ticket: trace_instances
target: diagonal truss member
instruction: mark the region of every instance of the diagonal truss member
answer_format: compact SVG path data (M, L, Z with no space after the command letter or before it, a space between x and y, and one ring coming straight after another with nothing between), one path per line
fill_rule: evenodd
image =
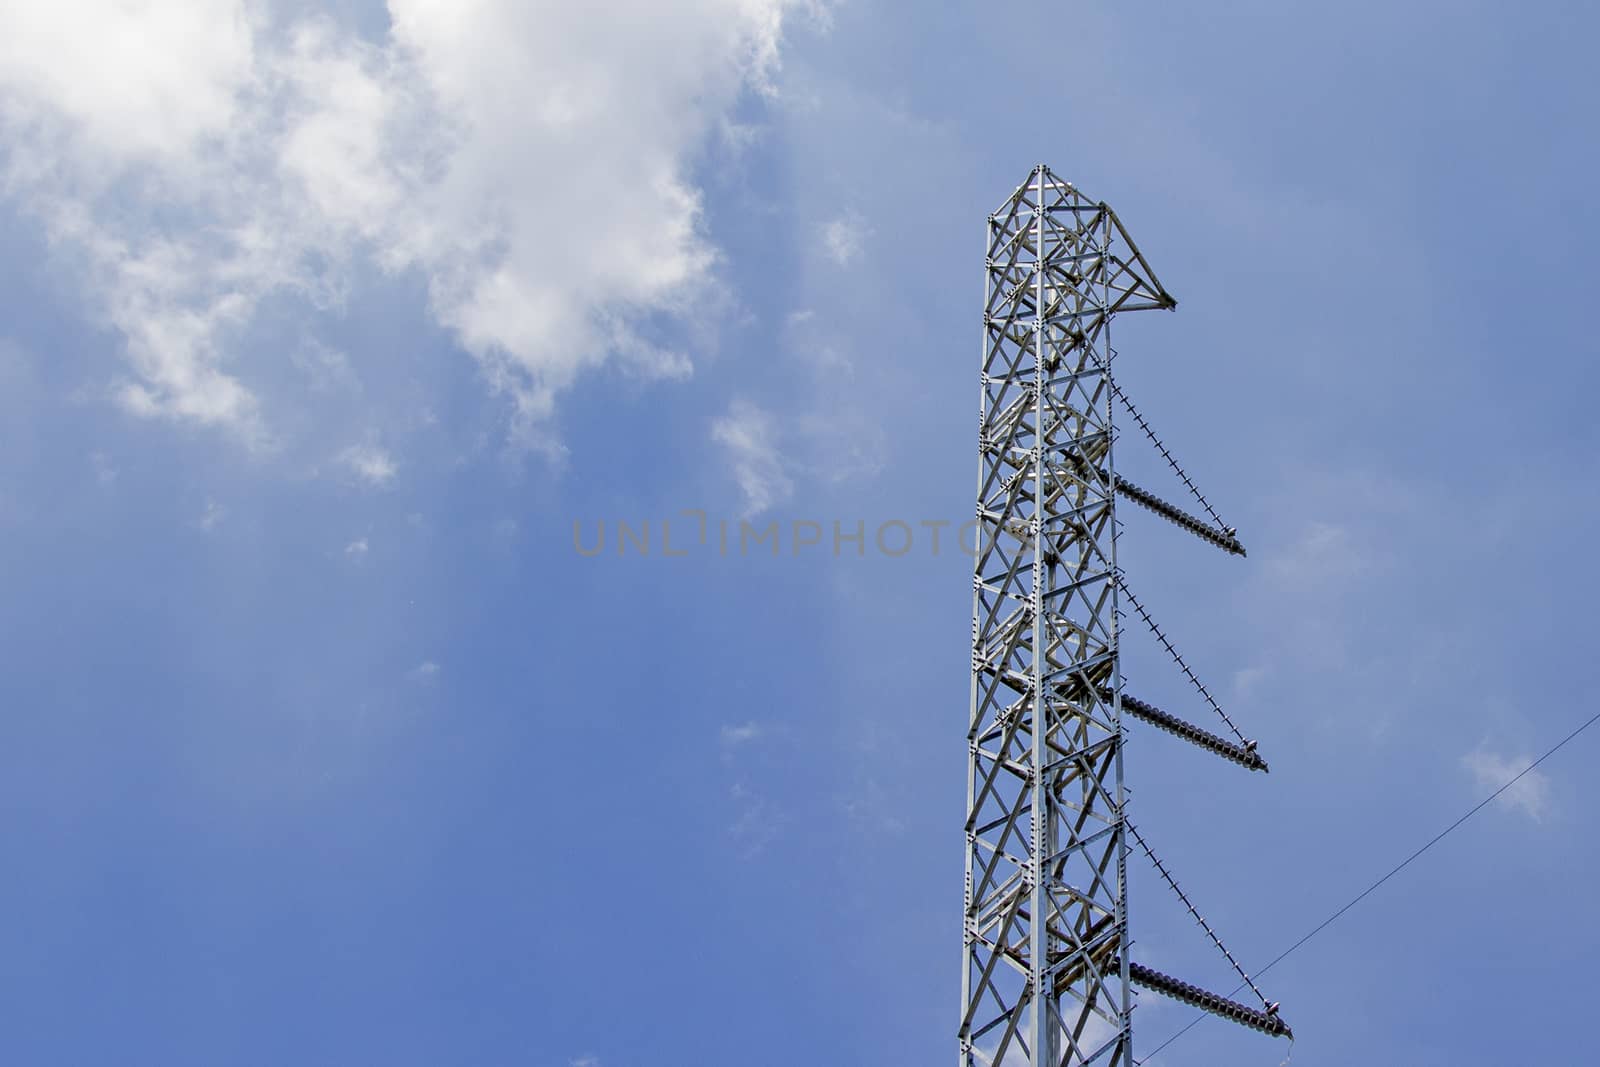
M988 221L987 281L980 413L971 698L968 740L963 1006L959 1037L961 1067L1069 1067L1086 1064L1132 1067L1131 986L1136 982L1268 1031L1280 1023L1129 961L1126 904L1127 828L1122 759L1122 710L1249 768L1266 769L1250 742L1237 745L1123 694L1119 662L1115 500L1119 493L1225 550L1243 555L1233 531L1192 516L1115 476L1109 326L1120 311L1170 309L1175 305L1113 212L1040 165Z

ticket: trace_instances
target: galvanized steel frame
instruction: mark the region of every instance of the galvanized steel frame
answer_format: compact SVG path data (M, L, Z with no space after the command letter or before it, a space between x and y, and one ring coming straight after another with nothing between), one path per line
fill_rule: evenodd
M966 841L965 958L960 1046L961 1067L1133 1066L1126 902L1126 838L1118 627L1110 324L1116 312L1175 307L1110 208L1087 197L1041 164L988 221L987 278L980 418Z

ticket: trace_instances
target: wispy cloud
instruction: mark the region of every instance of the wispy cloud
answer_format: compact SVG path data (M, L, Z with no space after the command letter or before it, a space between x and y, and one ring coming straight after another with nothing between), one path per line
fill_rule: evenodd
M788 499L793 491L793 484L780 453L775 420L769 413L748 401L735 400L726 414L713 420L711 434L712 440L723 447L732 468L732 473L744 497L746 516L752 516Z
M777 835L779 826L766 797L745 781L736 781L729 787L729 799L734 818L727 831L747 859L759 855Z
M293 365L301 371L311 389L316 392L360 391L360 382L349 356L342 351L327 345L313 338L307 338L300 347L293 352L290 358Z
M782 733L770 725L752 720L724 725L719 729L718 744L720 758L733 776L727 795L732 817L727 833L746 858L758 855L778 834L783 821L761 786L762 776L752 771L770 757L770 744Z
M1249 666L1235 671L1233 677L1233 689L1236 695L1242 698L1248 698L1268 675L1268 669L1262 666Z
M111 486L119 476L119 471L105 452L97 450L90 454L90 464L98 482L103 486Z
M720 739L725 756L740 746L761 738L765 732L765 727L753 720L742 724L732 725L725 725L721 728Z
M369 444L350 446L340 454L339 459L343 466L363 482L372 487L379 488L390 485L398 471L397 464L383 448Z
M197 522L201 530L209 533L225 519L227 514L227 509L216 501L208 498L203 511Z
M360 559L365 557L369 551L369 544L367 538L363 537L352 541L347 544L344 549L344 554L353 559Z
M1464 755L1461 763L1473 776L1480 790L1491 791L1504 785L1532 762L1531 757L1509 758L1482 748ZM1541 822L1551 809L1551 791L1549 777L1537 770L1530 770L1500 796L1498 802L1523 813L1536 822Z
M1284 548L1267 559L1265 569L1275 582L1287 589L1297 591L1316 590L1334 583L1346 581L1362 573L1369 566L1370 554L1362 549L1351 529L1335 523L1314 521L1307 524L1296 539Z
M852 215L831 220L821 227L821 236L823 247L828 257L841 267L850 265L861 255L869 229L864 221Z

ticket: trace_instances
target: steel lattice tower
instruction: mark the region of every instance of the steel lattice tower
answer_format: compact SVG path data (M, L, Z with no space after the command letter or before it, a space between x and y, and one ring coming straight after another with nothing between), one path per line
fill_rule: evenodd
M1176 307L1113 212L1039 166L988 221L987 278L981 394L966 835L965 952L960 1049L961 1067L1058 1067L1090 1063L1132 1067L1132 985L1136 983L1274 1034L1288 1034L1273 1005L1258 1011L1143 968L1128 958L1127 869L1129 834L1123 776L1124 711L1253 769L1266 769L1251 742L1226 740L1124 694L1119 659L1119 596L1128 596L1117 562L1116 496L1120 493L1229 551L1244 554L1232 530L1180 511L1115 475L1113 399L1122 399L1111 378L1110 323L1118 312Z

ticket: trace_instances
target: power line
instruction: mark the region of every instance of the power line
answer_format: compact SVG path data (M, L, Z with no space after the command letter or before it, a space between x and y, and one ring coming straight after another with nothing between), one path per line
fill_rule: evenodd
M1260 977L1306 943L1469 819L1595 723L1600 720L1599 711L1513 777L1467 811L1448 826L1294 943L1255 974ZM1146 1062L1181 1037L1207 1016L1203 1014L1197 1016L1155 1049L1141 1063ZM1242 983L1228 995L1236 994L1246 986Z

